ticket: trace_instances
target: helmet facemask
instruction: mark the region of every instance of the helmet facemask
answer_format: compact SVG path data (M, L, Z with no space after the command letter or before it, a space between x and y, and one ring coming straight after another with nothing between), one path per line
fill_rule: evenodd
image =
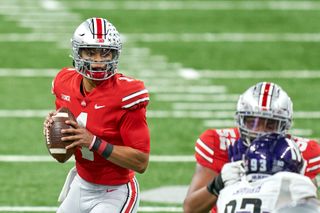
M245 145L249 146L251 142L252 141L256 138L265 134L271 133L275 133L283 135L285 135L290 127L289 125L288 127L288 120L285 118L280 117L272 115L266 116L261 115L261 113L243 112L237 112L237 121L239 128L241 137L244 141Z
M117 69L118 62L119 56L119 50L102 47L89 47L85 46L85 47L82 46L73 52L77 54L72 58L74 58L77 71L83 75L87 78L93 80L105 80L109 78L115 74ZM94 56L99 55L99 60Z

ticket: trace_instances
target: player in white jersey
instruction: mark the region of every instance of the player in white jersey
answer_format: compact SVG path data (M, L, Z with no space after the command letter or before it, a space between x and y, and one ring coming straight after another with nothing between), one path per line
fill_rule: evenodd
M316 199L317 195L315 186L309 178L299 174L304 172L305 163L297 146L293 141L279 134L268 134L255 139L250 145L245 154L244 161L245 173L239 182L227 186L221 190L218 198L217 205L218 212L229 213L269 213L278 208L307 199Z
M285 206L274 211L271 213L320 213L320 208L319 204L320 202L317 200L305 200L305 201L292 204Z

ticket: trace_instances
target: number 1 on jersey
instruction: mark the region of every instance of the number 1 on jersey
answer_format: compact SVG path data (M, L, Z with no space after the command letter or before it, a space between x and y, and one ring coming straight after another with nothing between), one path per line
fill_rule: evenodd
M81 147L82 158L92 161L94 160L94 156L93 152L92 152L86 147ZM76 119L78 123L80 126L85 128L87 123L87 120L88 114L89 113L81 112L77 118L78 119Z

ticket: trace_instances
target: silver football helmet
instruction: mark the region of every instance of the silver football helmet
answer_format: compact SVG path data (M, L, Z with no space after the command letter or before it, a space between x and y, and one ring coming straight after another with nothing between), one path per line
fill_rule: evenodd
M118 61L122 45L120 38L120 35L116 29L108 20L101 18L89 18L78 26L78 27L75 31L71 40L72 46L72 57L74 61L74 65L78 73L89 79L96 80L104 80L109 78L115 74L117 70ZM98 60L93 58L87 57L84 58L82 55L82 51L84 51L102 54L109 54L111 58L108 58L108 60Z
M292 125L293 107L292 101L285 91L279 86L270 82L260 82L246 90L239 98L237 105L236 120L240 133L242 139L247 146L258 136L268 133L286 134Z

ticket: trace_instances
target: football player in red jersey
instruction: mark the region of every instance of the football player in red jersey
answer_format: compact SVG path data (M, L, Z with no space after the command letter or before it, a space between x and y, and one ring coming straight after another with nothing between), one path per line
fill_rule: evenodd
M245 151L253 139L260 135L271 132L283 134L295 141L299 148L306 163L305 175L312 179L316 185L315 177L320 173L320 146L317 141L290 135L287 132L290 128L292 124L292 117L293 111L291 99L281 87L271 82L260 82L246 90L240 97L238 101L236 116L237 127L233 128L219 129L209 129L200 135L195 145L196 169L194 174L183 205L184 212L216 212L215 206L219 192L227 182L232 182L231 178L237 178L237 174L241 171L240 164L236 164L237 161L242 159ZM222 170L222 167L229 162L236 162L227 167Z
M65 184L59 198L62 202L57 212L62 213L78 213L82 212L103 213L137 212L139 204L139 187L134 172L142 173L146 170L149 161L150 143L149 129L146 120L146 109L149 99L148 91L145 87L143 82L116 72L122 44L118 31L108 20L101 18L90 18L85 21L75 30L72 40L73 59L75 68L63 68L56 76L52 85L52 91L55 96L56 109L65 106L76 116L78 122L66 121L74 128L62 130L62 132L74 135L62 138L63 141L72 142L67 148L76 148L75 155L76 167L70 171ZM44 122L44 128L48 128L53 122L52 117L56 112L50 112Z

